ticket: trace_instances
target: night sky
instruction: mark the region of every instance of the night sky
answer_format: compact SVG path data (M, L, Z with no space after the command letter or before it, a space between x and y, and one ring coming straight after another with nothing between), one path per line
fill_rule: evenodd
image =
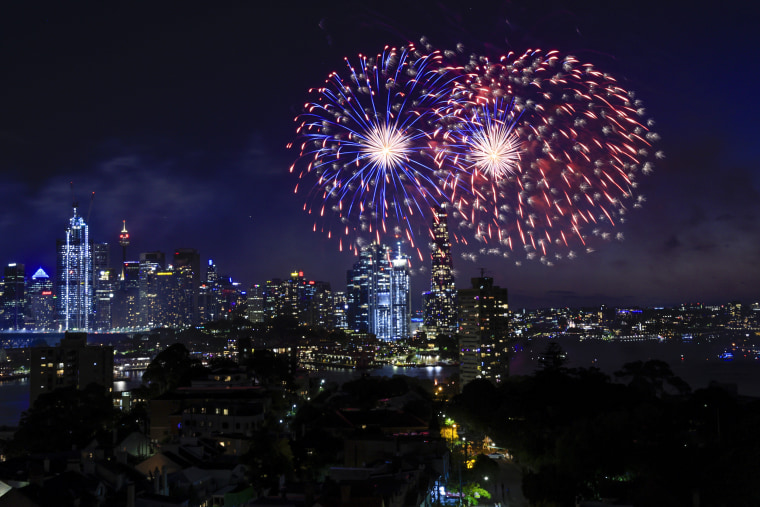
M616 228L626 240L599 244L595 252L551 266L483 257L474 262L462 260L463 246L453 245L458 287L465 287L482 270L509 290L512 307L608 305L672 305L684 302L760 301L760 143L758 139L758 37L752 8L739 1L722 2L702 11L687 3L656 1L588 2L535 1L505 2L395 1L382 2L215 2L5 3L0 21L0 193L0 263L24 262L29 276L41 265L52 277L55 267L55 240L62 237L71 212L72 190L90 224L91 238L112 244L112 266L121 259L117 238L124 218L132 239L128 257L136 260L140 252L190 247L199 249L203 264L211 257L221 271L247 286L302 269L309 278L331 282L335 290L345 289L345 272L356 259L349 253L339 253L336 242L311 231L312 221L302 210L303 197L292 193L296 180L287 170L298 154L285 146L295 139L295 117L309 97L308 88L321 86L330 71L344 69L343 60L426 37L437 47L450 48L461 42L475 51L498 54L530 48L559 49L608 72L643 101L666 156L640 184L647 203ZM428 288L429 261L414 263L413 291L417 294Z

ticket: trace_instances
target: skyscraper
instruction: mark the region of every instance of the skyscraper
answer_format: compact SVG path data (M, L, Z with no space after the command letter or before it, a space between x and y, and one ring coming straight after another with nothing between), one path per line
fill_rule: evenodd
M53 329L55 322L55 301L53 289L53 283L46 272L40 267L32 276L28 289L27 319L30 329L42 331Z
M93 312L93 270L91 246L88 227L83 217L78 215L78 204L73 202L73 215L70 219L64 239L57 241L57 268L56 277L57 315L59 328L65 331L72 330L89 331L92 322Z
M99 330L107 330L111 328L111 315L112 297L115 287L115 279L114 274L110 266L110 249L108 243L93 243L92 248L93 278L93 295L94 318L91 324L94 329Z
M424 324L429 333L434 336L440 334L452 335L456 333L458 325L457 306L457 294L454 281L450 241L447 220L447 213L444 207L436 207L434 211L433 232L433 243L431 249L432 264L431 273L431 290L424 294Z
M486 378L495 383L501 381L508 373L507 342L509 330L508 290L503 288L493 285L493 278L482 276L471 280L473 288L460 290L458 294L460 307L460 385L463 386L476 378Z
M165 253L158 251L146 252L140 254L138 280L138 299L140 308L139 315L139 325L144 328L152 328L160 325L160 301L158 297L158 291L157 272L163 271L165 263Z
M396 252L384 245L374 243L361 251L359 260L348 273L347 283L348 324L354 331L374 333L379 340L391 340L408 337L410 332L411 310L409 294L409 275L408 266L409 258L401 252L400 242Z
M200 285L200 255L196 249L184 248L175 250L173 261L173 267L174 271L178 276L183 297L181 303L183 306L179 310L183 326L187 326L192 325L198 322L198 292Z
M6 266L4 270L3 285L3 296L2 300L3 306L3 329L18 330L24 329L25 325L25 309L27 301L25 287L26 283L25 274L25 267L23 264L11 263Z

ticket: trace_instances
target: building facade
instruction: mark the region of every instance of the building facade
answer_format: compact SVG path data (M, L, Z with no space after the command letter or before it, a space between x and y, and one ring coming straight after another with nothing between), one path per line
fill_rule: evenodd
M9 330L21 330L25 328L25 310L27 302L25 268L24 264L12 263L6 266L4 270L2 298L2 328Z
M73 206L73 215L70 219L64 239L57 241L57 259L56 286L58 327L64 331L74 330L87 331L91 328L94 313L93 300L93 275L92 246L89 236L89 229L83 217L78 214L77 202Z
M39 395L64 387L72 386L78 389L83 389L92 383L101 385L111 392L113 387L113 346L87 346L87 333L75 333L67 332L57 347L32 347L30 363L30 405L32 405Z
M460 387L477 378L485 378L495 383L500 382L508 373L508 359L509 313L507 289L493 286L493 278L483 276L471 279L472 289L463 289L458 292L460 323L459 331L460 341Z
M348 325L354 332L369 332L379 339L388 341L408 337L410 333L411 321L411 305L410 296L409 257L401 252L400 242L395 252L388 246L374 243L361 251L359 260L347 274L346 307L346 314Z
M27 298L27 328L32 330L45 331L54 329L55 325L55 302L53 282L45 271L41 267L31 276L31 281L28 285Z
M448 228L448 216L445 208L439 207L434 210L434 219L432 228L433 236L433 243L431 247L431 287L429 292L424 293L423 297L424 309L423 323L426 330L429 334L435 336L439 334L454 335L458 329L458 320L457 293L453 273L453 263L451 253L451 245Z

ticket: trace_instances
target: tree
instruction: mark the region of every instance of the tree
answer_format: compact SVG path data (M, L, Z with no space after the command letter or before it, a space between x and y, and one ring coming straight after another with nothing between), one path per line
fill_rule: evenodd
M86 446L92 440L99 437L107 439L116 418L116 414L110 394L105 387L92 383L80 391L73 386L60 388L40 395L29 410L23 413L18 429L9 445L10 454L26 454L40 452L49 452L70 450L74 447L79 448Z
M566 354L558 342L554 341L550 341L543 353L539 356L539 363L541 366L543 371L556 372L561 370L567 361Z
M157 386L160 393L183 386L189 386L192 379L199 378L207 373L200 360L192 357L186 346L180 343L175 343L159 353L147 367L142 377L143 383Z
M488 491L481 487L479 483L471 482L463 485L462 490L464 497L465 504L468 506L475 506L479 504L479 500L483 498L490 499L491 495Z

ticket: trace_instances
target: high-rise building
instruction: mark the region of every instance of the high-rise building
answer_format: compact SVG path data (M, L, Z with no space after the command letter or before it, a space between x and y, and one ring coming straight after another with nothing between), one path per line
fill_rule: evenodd
M55 300L52 281L46 272L41 267L31 276L31 281L28 285L27 297L28 301L27 306L27 328L40 331L53 330L55 323Z
M253 323L259 323L264 322L264 290L259 284L254 284L249 289L247 298L248 304L248 320Z
M257 318L256 314L251 314L251 306L253 297L254 312L260 311L263 322L278 317L292 318L297 324L324 327L332 327L333 323L332 293L330 283L305 279L303 271L294 271L287 280L276 278L268 280L265 287L253 286L249 295L248 304L249 318ZM256 310L260 304L262 310Z
M2 319L2 329L17 330L25 329L25 309L27 301L25 287L26 289L25 267L23 264L11 263L6 266L4 270L3 285L3 293L2 302L3 310Z
M206 276L205 281L200 284L198 291L198 312L201 322L210 322L218 320L220 317L221 308L219 279L216 264L209 258L206 270Z
M183 327L187 326L185 310L187 306L185 299L186 293L183 289L184 281L181 274L171 269L166 269L156 272L157 299L160 301L160 310L158 320L163 326L174 327Z
M73 386L78 389L83 389L91 383L95 383L106 388L108 392L112 392L113 380L113 346L90 346L86 344L87 337L86 333L74 333L68 332L57 347L32 347L30 365L30 405L32 405L39 395L62 387Z
M424 294L424 313L423 322L427 332L435 336L439 334L453 335L457 332L458 326L457 303L457 293L454 280L450 241L447 220L447 213L445 208L439 207L434 210L433 233L433 243L431 247L432 266L431 273L431 286L430 291Z
M348 322L348 308L346 292L342 291L337 291L333 293L333 324L335 328L342 329L349 329Z
M156 273L164 269L165 261L165 253L158 251L146 252L140 254L138 280L138 299L140 308L139 315L139 326L145 328L151 328L160 326L160 310L161 302L158 297L158 285Z
M110 264L110 245L107 243L93 243L92 248L93 276L93 298L94 316L92 324L93 328L99 330L107 330L111 328L111 308L113 292L115 288L114 283L115 282Z
M401 248L401 244L399 241L396 252L391 259L391 282L390 286L391 290L391 339L408 338L411 334L411 311L410 288L410 276L409 269L410 261L409 256L402 253Z
M102 267L94 271L95 301L95 314L93 327L97 330L102 331L110 330L113 326L113 313L115 297L119 284L119 280L115 270L109 267Z
M57 266L56 279L57 315L59 328L65 331L74 330L88 331L91 325L94 311L93 304L93 270L91 245L88 227L83 217L78 215L78 205L74 201L73 208L73 215L70 219L64 239L57 241Z
M395 254L390 247L374 243L361 251L359 260L347 274L347 288L348 324L355 332L368 332L383 340L393 340L409 336L410 331L411 311L409 292L409 285L408 257L401 252L400 242Z
M173 261L173 270L179 278L181 285L181 289L184 293L181 303L184 306L178 310L182 318L183 326L188 326L193 325L199 321L198 314L198 290L200 286L200 256L197 249L185 248L175 250Z
M493 285L493 278L482 276L471 280L473 288L458 290L460 324L460 385L463 386L477 378L486 378L495 383L500 382L508 373L508 359L507 355L509 327L508 290Z

